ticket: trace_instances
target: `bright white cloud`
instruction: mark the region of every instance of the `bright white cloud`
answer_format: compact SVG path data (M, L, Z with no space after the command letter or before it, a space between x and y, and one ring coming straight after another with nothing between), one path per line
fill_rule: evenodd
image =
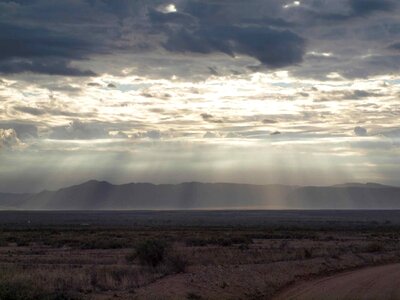
M16 149L21 147L24 145L19 139L15 130L13 129L0 129L0 150L4 149L9 150Z

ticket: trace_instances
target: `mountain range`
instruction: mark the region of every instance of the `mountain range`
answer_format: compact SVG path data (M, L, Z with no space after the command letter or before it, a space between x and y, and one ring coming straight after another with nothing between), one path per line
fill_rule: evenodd
M225 183L206 183L192 182L177 184L166 184L134 183L115 185L105 181L92 180L81 184L60 189L56 191L43 191L39 193L26 194L0 193L0 209L5 210L117 210L188 209L400 209L400 188L372 183L363 184L359 183L353 183L331 186L300 186L278 185L260 185Z

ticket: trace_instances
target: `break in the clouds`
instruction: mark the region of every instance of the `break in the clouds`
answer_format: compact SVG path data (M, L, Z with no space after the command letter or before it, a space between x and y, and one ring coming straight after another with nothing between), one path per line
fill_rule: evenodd
M139 181L163 182L200 181L229 181L255 183L328 184L346 181L376 181L398 185L400 141L398 117L400 113L400 6L396 0L282 0L222 1L204 0L146 1L110 0L36 1L3 0L0 6L0 190L15 191L50 189L89 179L106 179L116 182Z

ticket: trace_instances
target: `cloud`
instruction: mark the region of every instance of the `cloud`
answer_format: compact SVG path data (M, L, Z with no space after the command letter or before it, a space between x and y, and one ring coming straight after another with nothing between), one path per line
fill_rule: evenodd
M346 1L337 1L329 3L324 4L321 2L314 2L315 6L301 7L302 10L305 10L306 14L309 18L315 18L318 20L322 20L330 22L337 22L350 21L356 18L367 17L373 14L381 12L389 12L394 10L397 6L395 2L390 0L348 0ZM315 21L314 19L309 21Z
M129 136L125 133L121 131L120 131L110 134L111 137L119 139L127 139Z
M75 37L71 34L62 34L45 28L25 26L25 27L4 23L0 23L0 43L2 46L0 50L0 72L7 74L29 72L54 75L77 76L95 76L94 72L87 70L82 71L69 65L72 60L80 60L87 59L92 53L101 52L101 46L92 44L86 40Z
M58 116L79 117L79 116L88 117L94 115L91 113L83 113L67 111L63 109L55 108L51 108L51 105L44 105L44 106L40 108L27 106L14 106L13 109L19 112L32 115L35 116L42 116L49 115Z
M23 144L19 139L15 130L11 128L9 129L0 129L0 150L3 149L11 150L19 147L23 145Z
M223 123L223 121L219 119L217 119L212 115L207 113L204 113L200 114L200 115L204 121L205 121L213 123Z
M380 135L384 136L389 138L398 139L400 138L400 130L399 128L395 128L397 129L387 130L385 131L380 133Z
M24 26L26 27L3 23L0 23L0 40L2 44L2 48L0 52L0 60L3 60L13 58L26 58L49 57L59 57L75 59L81 59L87 56L92 50L89 42L68 35L55 32L45 28Z
M33 138L37 138L38 136L38 131L37 126L32 124L19 122L3 122L5 123L0 122L0 130L12 129L16 134L18 139L23 140Z
M364 17L362 16L367 16L373 13L378 12L387 12L393 10L396 6L396 5L393 1L383 0L350 0L349 4L350 4L351 11L352 9L351 15L355 17L357 16Z
M168 51L184 53L188 52L206 54L221 52L234 57L241 54L256 58L262 64L272 68L278 68L300 63L305 52L305 40L294 32L287 30L280 30L268 27L254 26L241 27L239 26L215 26L213 27L203 26L193 30L181 29L169 34L167 42L163 45Z
M104 139L110 137L107 131L103 128L101 124L89 123L85 123L78 120L75 120L68 124L69 125L54 127L49 137L50 139L69 140L81 140L100 139Z
M234 132L230 132L224 137L227 138L242 138L242 135L240 133Z
M277 121L270 119L263 119L262 122L264 124L273 124L277 123Z
M396 42L398 43L394 43L388 46L388 49L396 50L400 50L400 42Z
M161 137L162 136L160 131L158 130L151 130L146 132L145 136L151 139L160 139Z
M87 83L87 86L92 87L101 87L102 85L98 83L94 82L91 82Z
M384 131L379 133L379 135L389 139L391 141L391 145L394 146L399 147L400 145L400 128L395 128L393 129Z
M384 95L370 91L360 90L353 90L355 91L348 92L344 92L342 99L352 99L356 100L363 99L369 97L380 97Z
M133 138L138 139L146 138L154 140L159 140L165 137L169 137L170 136L167 132L163 132L159 130L147 130L149 131L139 132L138 132L132 135Z
M168 13L159 11L154 9L150 9L148 13L148 16L151 21L152 22L156 24L158 23L163 24L168 23L189 24L193 22L195 22L195 18L188 14L185 14L176 12L172 12Z
M46 111L44 110L33 107L21 106L15 106L14 109L20 112L21 112L33 115L38 116L46 114Z
M76 68L70 66L68 62L60 59L60 60L49 59L45 60L40 59L36 60L12 60L4 62L0 62L0 73L7 74L14 74L18 73L29 72L41 74L55 75L70 76L93 76L97 75L92 71L88 70L80 70Z
M364 129L366 128L360 126L356 126L354 129L354 132L356 136L361 136L359 137L367 136L368 134L367 129Z
M203 138L218 138L219 136L217 133L208 131L203 135Z
M386 58L387 50L380 45L394 44L391 50L396 50L395 44L398 16L396 1L384 0L303 1L287 10L281 1L275 0L266 1L256 0L246 3L238 1L163 1L122 1L99 0L91 1L81 0L54 2L46 0L17 1L0 3L0 45L0 73L7 74L34 73L65 76L94 76L105 73L126 75L126 69L158 77L202 78L256 72L268 72L273 68L292 68L297 74L321 78L334 71L344 77L362 77L394 71L399 59L394 56ZM330 56L305 55L306 47L309 53L334 53ZM261 64L257 67L253 66L255 60Z

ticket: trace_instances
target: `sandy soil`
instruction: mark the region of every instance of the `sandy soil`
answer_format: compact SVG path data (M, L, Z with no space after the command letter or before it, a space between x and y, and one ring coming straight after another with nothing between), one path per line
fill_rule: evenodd
M277 300L302 299L306 300L319 299L333 299L337 300L348 299L372 299L389 300L400 299L400 264L389 265L367 268L355 271L347 272L328 277L326 278L299 284L283 292L274 299Z

